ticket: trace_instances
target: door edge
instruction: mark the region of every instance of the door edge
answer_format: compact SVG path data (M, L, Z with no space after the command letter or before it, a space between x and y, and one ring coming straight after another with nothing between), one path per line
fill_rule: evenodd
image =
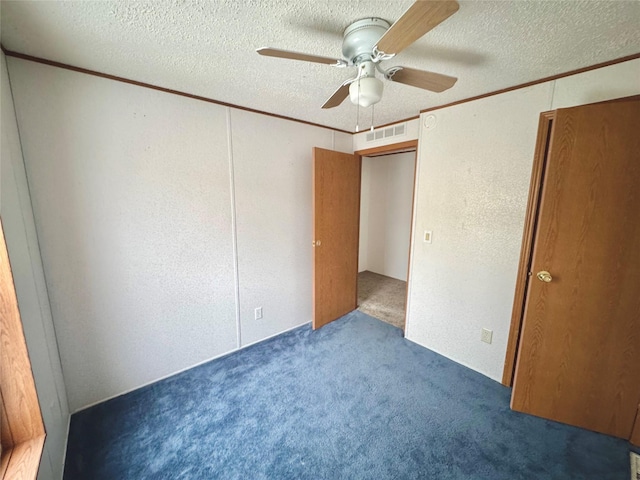
M525 218L520 257L516 281L510 326L503 370L502 384L508 387L513 385L524 308L529 275L529 270L537 221L545 167L553 121L556 114L555 110L540 113L537 137L532 169L526 214Z

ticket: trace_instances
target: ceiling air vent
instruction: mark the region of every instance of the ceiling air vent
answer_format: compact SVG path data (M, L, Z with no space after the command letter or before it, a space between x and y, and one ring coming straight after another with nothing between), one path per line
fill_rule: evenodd
M401 136L406 134L406 123L397 125L378 129L366 133L366 142L370 142L385 139L392 137Z

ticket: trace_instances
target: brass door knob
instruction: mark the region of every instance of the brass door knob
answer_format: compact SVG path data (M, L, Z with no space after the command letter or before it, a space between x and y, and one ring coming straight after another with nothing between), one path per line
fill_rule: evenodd
M552 281L552 277L550 273L547 271L541 271L537 273L537 278L541 281L548 283Z

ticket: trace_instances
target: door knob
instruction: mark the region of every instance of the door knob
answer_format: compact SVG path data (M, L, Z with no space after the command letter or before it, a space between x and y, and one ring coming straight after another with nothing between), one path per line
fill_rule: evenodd
M537 273L537 278L541 281L548 283L552 281L552 277L550 273L547 271L541 271Z

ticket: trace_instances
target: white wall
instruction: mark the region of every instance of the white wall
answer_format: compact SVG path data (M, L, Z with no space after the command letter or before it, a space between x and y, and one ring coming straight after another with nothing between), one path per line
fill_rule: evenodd
M553 109L632 95L640 93L640 59L423 114L419 146L417 195L406 337L499 381L503 370L536 135L539 113ZM481 327L493 330L493 342L490 346L480 341ZM424 230L433 230L433 244L426 244L421 240ZM430 125L435 119L435 127L424 126L428 116Z
M576 75L555 80L551 109L563 108L609 100L615 98L620 98L640 94L640 59L634 60L586 72Z
M331 148L333 144L333 131L238 110L231 110L231 124L236 198L241 335L242 346L253 343L311 320L312 264L311 250L312 240L312 146ZM258 307L263 307L263 319L255 320L254 310ZM351 136L335 132L341 138Z
M550 84L543 84L432 112L437 120L436 128L423 131L420 140L420 161L418 178L417 213L414 241L408 338L496 379L500 378L508 332L528 190L539 113L549 108L552 90ZM493 344L480 343L480 332L483 327L493 330ZM432 244L422 242L424 230L432 230Z
M12 58L9 63L38 233L72 411L127 391L310 320L311 214L311 147L351 149L350 136L324 129L233 110L225 107ZM259 322L252 320L254 307L263 306L265 318Z
M39 480L61 479L65 454L69 417L69 409L49 303L29 194L29 188L25 172L9 79L3 52L0 83L1 97L1 131L2 135L0 167L0 215L2 219L26 341L47 436L38 476Z
M360 256L362 260L359 271L367 270L401 280L406 281L408 264L416 152L409 152L376 157L366 157L362 158L363 168L361 198Z

